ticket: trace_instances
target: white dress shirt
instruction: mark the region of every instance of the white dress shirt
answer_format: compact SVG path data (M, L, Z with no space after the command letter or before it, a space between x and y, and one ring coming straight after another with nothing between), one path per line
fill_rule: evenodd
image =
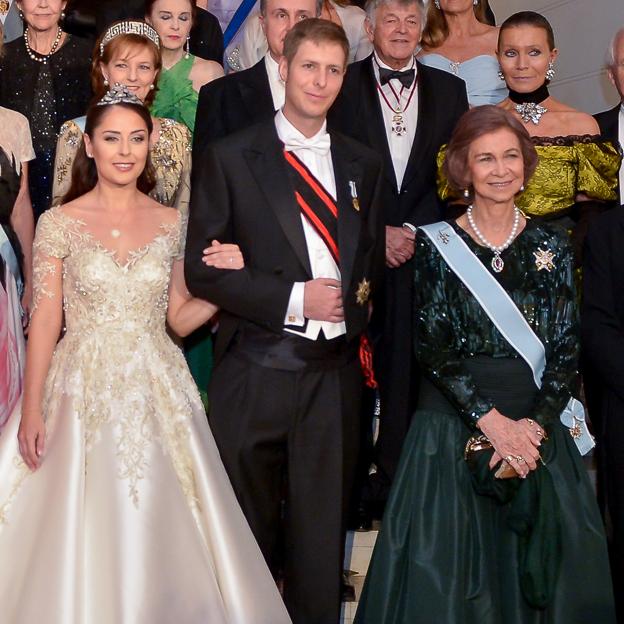
M273 101L274 109L278 110L283 107L285 100L285 86L279 74L279 66L268 51L265 56L265 65L269 81L270 88Z
M346 333L345 321L337 323L325 321L307 320L307 327L304 315L304 294L305 282L296 282L292 289L284 322L285 331L313 340L317 339L322 329L325 338L331 339ZM301 215L310 264L313 278L329 278L341 281L340 271L324 241L305 217ZM292 151L308 168L334 200L336 199L336 186L331 154L331 150L323 155L309 149L301 148ZM275 123L279 139L286 144L293 139L299 142L311 142L327 133L325 122L316 136L308 139L288 121L280 109L275 116ZM299 209L293 195L293 209ZM302 330L293 329L302 326Z
M384 124L398 189L401 188L415 135L418 118L418 101L417 80L416 78L409 89L405 88L398 79L393 79L381 87L383 94L377 91L382 111ZM405 135L399 136L391 130L394 113L390 106L396 110L400 107L403 112L403 121L407 131ZM379 66L389 69L393 69L381 61L375 53L373 59L374 74L378 85L380 85ZM401 71L414 68L417 72L416 61L412 59ZM409 101L409 106L405 109Z
M620 107L618 125L618 134L620 146L624 149L624 102ZM624 206L624 163L620 166L619 177L620 203Z

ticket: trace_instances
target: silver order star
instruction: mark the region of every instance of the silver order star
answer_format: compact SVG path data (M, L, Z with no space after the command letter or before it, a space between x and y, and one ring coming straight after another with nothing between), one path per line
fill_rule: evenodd
M538 271L546 270L550 272L555 266L553 262L555 254L548 249L542 250L540 247L536 252L532 252L535 257L535 263Z

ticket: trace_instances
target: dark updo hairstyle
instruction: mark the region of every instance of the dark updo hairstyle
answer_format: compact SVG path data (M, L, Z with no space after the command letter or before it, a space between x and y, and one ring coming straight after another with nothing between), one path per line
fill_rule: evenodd
M116 36L105 45L103 55L101 55L100 44L109 29L103 32L96 42L92 55L91 70L91 85L94 96L92 102L96 104L107 92L109 88L105 83L100 64L109 64L113 58L122 57L124 53L136 50L138 48L145 48L152 53L154 65L156 71L153 84L157 86L162 67L162 60L160 48L149 38L133 33L127 33ZM152 89L147 94L144 103L149 107L153 103L156 93L156 89ZM121 22L115 22L112 26Z
M458 195L462 196L465 189L469 188L470 184L468 177L468 156L470 147L474 141L485 135L503 129L507 129L514 133L519 142L524 164L524 176L523 185L527 185L537 166L538 156L529 134L522 124L510 113L497 106L485 105L471 109L462 115L454 130L447 148L443 171L451 187Z
M98 179L96 164L93 158L89 158L86 153L85 143L82 139L72 166L71 184L61 203L65 204L89 192L96 186ZM84 134L93 137L93 133L101 123L105 115L118 109L131 110L141 117L147 128L148 136L153 132L153 125L151 116L147 108L143 105L127 103L103 105L92 104L87 112ZM155 175L148 151L146 165L137 180L137 189L143 193L147 194L151 192L155 186Z
M144 5L144 14L146 18L151 15L154 5L157 0L145 0ZM197 10L195 0L187 0L188 4L190 5L191 21L192 25L195 22L197 14Z
M431 0L427 9L426 24L422 34L422 43L426 48L431 49L439 47L445 42L449 35L448 23L443 11L435 6L435 3ZM480 0L473 8L476 19L483 24L491 24L489 4L487 0Z
M549 50L555 49L555 39L552 27L547 19L541 14L531 11L522 11L512 15L504 21L500 28L499 33L498 45L499 49L502 35L504 31L512 28L524 26L530 26L544 30L546 33Z

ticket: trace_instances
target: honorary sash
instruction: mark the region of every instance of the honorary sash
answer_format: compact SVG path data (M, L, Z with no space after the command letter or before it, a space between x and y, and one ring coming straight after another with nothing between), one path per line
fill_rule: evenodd
M496 279L492 276L450 225L444 221L419 228L429 237L448 265L470 291L494 324L508 342L530 366L536 385L540 388L546 362L544 345L528 323L516 305ZM584 455L596 445L586 425L584 408L579 401L571 397L560 417L561 421L569 430L580 452Z
M338 207L330 195L299 158L292 152L284 151L285 158L289 166L289 170L295 191L295 197L302 213L325 243L335 262L339 266L338 231Z

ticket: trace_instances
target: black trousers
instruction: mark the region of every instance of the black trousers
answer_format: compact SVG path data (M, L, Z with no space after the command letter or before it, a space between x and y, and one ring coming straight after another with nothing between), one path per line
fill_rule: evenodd
M343 564L346 515L353 481L359 442L359 416L362 381L361 369L354 350L347 358L320 358L312 366L297 370L284 370L280 362L256 352L251 354L239 345L231 348L214 370L209 389L210 424L227 471L241 506L269 566L275 575L283 571L285 603L295 624L334 624L339 621L341 578Z

